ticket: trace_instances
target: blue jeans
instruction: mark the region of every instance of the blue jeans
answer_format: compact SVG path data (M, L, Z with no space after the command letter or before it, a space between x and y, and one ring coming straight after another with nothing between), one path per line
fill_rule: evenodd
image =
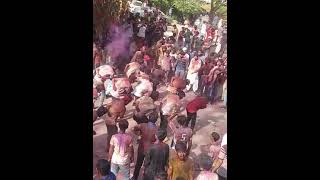
M112 163L111 164L111 172L115 174L116 176L119 173L121 173L123 177L123 180L129 180L130 178L130 163L126 165L120 165Z
M183 69L176 69L175 74L175 76L179 76L180 78L185 79L185 70Z

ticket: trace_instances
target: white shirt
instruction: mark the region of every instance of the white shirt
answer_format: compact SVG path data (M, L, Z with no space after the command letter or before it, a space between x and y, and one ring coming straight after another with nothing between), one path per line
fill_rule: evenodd
M201 171L197 178L195 179L198 180L218 180L219 178L217 174L210 171Z
M127 27L128 27L127 32L128 37L133 37L133 29L132 24L128 24Z
M147 27L143 26L139 28L139 31L137 35L139 37L145 38L145 34L146 28Z
M220 19L217 26L218 28L222 27L222 19Z
M120 133L112 136L109 144L114 146L114 151L111 160L112 163L120 165L125 165L129 163L130 163L130 152L128 151L129 147L132 147L133 145L131 136L127 134L120 134Z
M206 32L206 24L202 24L201 31L202 34L205 34Z
M221 146L221 147L225 145L227 145L227 133L225 133L222 139Z
M149 81L145 79L141 79L139 84L134 88L134 92L133 92L135 96L140 97L142 97L143 93L143 92L147 91L149 94L150 95L153 89L153 86L152 82Z

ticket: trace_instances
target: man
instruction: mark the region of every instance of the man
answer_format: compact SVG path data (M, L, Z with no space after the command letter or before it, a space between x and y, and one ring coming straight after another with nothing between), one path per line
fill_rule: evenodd
M204 21L201 27L200 34L201 35L205 36L206 34L207 26L207 22Z
M190 48L190 46L192 33L189 28L185 28L184 39L184 47L188 48L187 49L188 52Z
M166 130L167 128L168 122L168 118L173 115L179 112L180 108L182 105L180 101L185 95L183 91L180 91L176 93L178 94L168 94L162 101L160 107L160 118L161 120L160 125L160 129Z
M200 70L202 62L201 61L198 55L196 53L196 56L192 59L188 68L187 79L189 80L189 84L187 86L187 90L189 91L192 85L192 87L194 92L197 92L198 88L199 80L198 71Z
M177 142L182 142L186 144L187 146L187 153L188 155L190 151L192 146L192 129L188 127L187 120L186 116L182 115L181 115L177 117L177 121L179 125L178 127L175 126L171 119L173 119L174 118L170 118L169 127L171 128L174 137L172 142L171 147L174 148L174 147Z
M207 156L204 156L200 158L200 163L201 171L197 178L195 179L198 180L219 180L217 174L210 171L210 170L212 166L212 162L211 158Z
M107 108L108 112L104 115L106 116L104 117L108 135L107 134L106 148L106 152L109 153L110 141L112 136L117 133L118 129L116 125L118 119L124 116L126 110L124 101L122 100L113 100L113 102L112 103L107 105Z
M140 71L141 65L137 62L132 62L128 64L127 64L124 70L125 73L128 78L129 78L130 82L131 82L135 81L136 77L136 76Z
M182 142L178 142L175 146L175 149L177 156L171 160L170 160L169 164L168 175L168 180L175 180L179 178L180 179L189 180L193 180L193 174L194 168L193 161L189 158L186 155L187 148L186 144Z
M194 43L194 50L197 51L201 50L202 47L204 43L204 37L202 34L199 39L199 37L193 37L195 38Z
M162 69L165 73L165 81L166 83L170 80L168 78L171 68L171 61L172 59L170 55L170 51L166 50L168 51L165 51L164 55L161 60L161 67Z
M165 73L167 73L161 69L161 66L160 66L156 64L155 64L153 69L151 71L152 75L151 73L151 77L153 85L153 91L156 91L157 90L157 86L162 82L167 82L164 79L166 75Z
M183 48L183 50L179 55L176 63L175 76L178 76L182 78L183 79L185 79L185 73L189 60L189 56L186 52L187 49L185 48Z
M151 97L147 96L142 96L142 97L137 100L136 99L135 106L135 111L133 115L133 119L138 123L136 124L147 123L149 121L147 117L148 116L155 110L156 110L156 105L155 107L154 101Z
M227 178L227 132L223 137L221 145L221 148L217 159L214 161L213 166L212 172L216 172L218 174L219 178L219 180L226 180Z
M97 175L95 179L98 180L116 180L116 175L111 172L110 171L110 164L107 160L103 159L99 159L96 165L96 167Z
M139 31L137 35L140 39L139 39L141 44L144 44L145 37L145 33L147 28L144 22L142 22L139 28Z
M133 180L137 180L140 172L141 167L143 163L146 153L148 152L151 145L152 144L156 141L155 135L157 130L156 124L155 124L158 118L158 114L155 112L149 116L149 122L136 125L137 126L133 127L133 130L138 136L139 132L138 134L139 131L141 135L141 139L139 142L138 150L137 159L135 167L133 177L130 179Z
M135 102L138 98L139 98L143 96L150 96L153 90L153 86L152 82L150 82L148 77L145 77L141 76L143 77L138 77L137 82L138 80L138 84L134 87L133 95L134 93L134 104ZM140 74L142 74L141 71Z
M105 65L98 67L96 70L96 75L94 76L93 83L96 86L99 93L100 101L98 107L102 106L104 102L105 96L109 94L111 90L111 87L112 83L111 78L114 74L114 72L113 68L109 65Z
M177 42L178 47L181 48L183 47L184 38L185 28L183 27L182 26L181 30L178 35Z
M112 79L112 91L111 89L110 93L114 100L115 99L119 99L123 100L131 93L132 89L131 84L128 78L126 77L117 77Z
M200 109L203 109L207 107L207 104L208 102L206 97L197 96L197 97L187 104L186 110L187 112L187 124L188 126L191 120L191 127L192 131L194 129L197 115L197 111Z
M163 142L167 135L166 131L162 130L158 130L156 134L156 142L152 145L151 146L147 154L146 155L144 165L145 168L144 173L144 180L154 180L155 177L157 172L161 172L165 171L168 167L169 157L169 146Z
M170 92L174 94L179 93L177 92L183 91L186 87L188 83L187 81L179 77L172 77L171 81L167 89Z
M130 163L134 161L134 156L133 141L131 136L125 132L128 127L129 124L127 120L120 120L118 124L120 131L116 134L111 137L110 144L108 160L109 162L111 159L111 172L115 174L121 173L123 177L124 180L129 180L130 176Z
M144 63L143 62L143 58L146 53L147 48L148 47L144 46L140 48L140 51L135 52L134 56L132 57L131 62L138 62L140 64Z

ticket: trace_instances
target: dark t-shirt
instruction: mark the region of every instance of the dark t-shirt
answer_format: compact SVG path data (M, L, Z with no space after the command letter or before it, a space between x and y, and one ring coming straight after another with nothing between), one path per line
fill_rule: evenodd
M177 62L176 69L183 70L187 69L186 68L187 63L187 59L185 57L181 57L183 58L177 60Z
M198 38L195 42L195 48L198 52L199 51L204 43L203 40L199 39Z
M184 34L184 37L186 42L190 42L191 40L191 33L192 35L191 31L187 30Z
M144 163L145 171L144 180L154 180L154 175L155 177L156 173L165 171L165 167L169 166L168 165L169 159L169 147L167 144L163 143L159 143L159 144L152 144L145 158Z
M148 122L150 123L142 123L138 125L137 125L135 129L139 129L141 132L141 140L139 144L140 148L139 150L143 151L144 153L148 152L149 149L152 144L156 141L155 136L156 130L157 132L157 128L155 124Z
M110 174L106 176L102 176L101 179L95 178L97 180L116 180L116 177L114 173L110 172Z

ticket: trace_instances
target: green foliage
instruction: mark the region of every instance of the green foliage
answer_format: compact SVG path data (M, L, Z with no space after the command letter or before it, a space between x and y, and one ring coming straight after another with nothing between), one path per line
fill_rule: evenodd
M205 11L201 6L202 5L198 2L200 1L192 0L151 0L151 2L153 5L154 6L161 7L161 10L165 13L167 14L169 9L171 6L172 5L174 6L173 10L172 15L174 19L179 19L183 17L186 18L190 18L193 16L195 16Z
M221 3L221 0L211 0L211 15L218 15L219 17L226 18L227 14L227 5L225 3Z

